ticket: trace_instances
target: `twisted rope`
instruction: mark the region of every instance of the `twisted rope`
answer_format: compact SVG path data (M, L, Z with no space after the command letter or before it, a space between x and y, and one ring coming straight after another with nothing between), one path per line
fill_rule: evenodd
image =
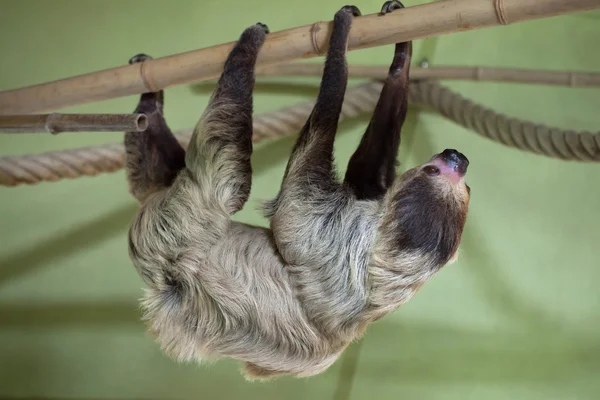
M82 176L93 176L103 173L115 172L123 168L125 164L125 152L122 142L104 145L18 156L8 156L0 158L0 186L16 186L22 184L35 184L45 181L57 181L63 179L72 179ZM253 122L254 132L252 141L257 142L269 139L273 139L299 131L303 127L313 108L316 100L312 100L275 111L255 116ZM368 84L348 90L342 110L340 120L355 117L373 108L376 103L382 84ZM193 130L189 129L174 133L178 140L185 149L188 144Z
M409 85L409 101L430 107L456 123L496 142L525 151L560 159L593 162L600 162L600 133L566 131L508 117L473 102L436 83L424 80L413 82ZM124 167L124 148L122 142L106 145L20 156L0 157L0 186L15 186L21 184L35 184L44 181L55 181L118 171ZM275 111L256 116L253 121L254 129L253 141L258 142L268 139L273 139L298 132L305 123L316 101L312 100ZM374 109L383 85L381 82L372 82L347 90L339 121L357 116ZM176 133L177 138L184 148L188 145L192 130L185 130Z
M410 89L411 100L430 107L452 121L489 139L507 146L549 157L570 160L593 162L600 162L600 133L578 132L571 130L563 130L512 118L475 103L448 89L435 82L427 81L420 81L411 84Z

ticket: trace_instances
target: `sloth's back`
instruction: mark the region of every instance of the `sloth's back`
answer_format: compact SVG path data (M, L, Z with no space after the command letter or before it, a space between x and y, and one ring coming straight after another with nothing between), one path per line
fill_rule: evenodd
M150 330L165 353L178 360L187 361L226 356L245 361L250 369L306 374L310 375L321 371L335 361L342 349L339 342L332 346L329 338L324 337L306 316L302 305L295 293L295 281L278 250L271 229L229 221L217 242L208 248L200 242L192 240L186 248L172 248L170 257L154 257L151 268L143 261L145 253L134 257L136 266L142 274L149 269L160 276L154 275L155 280L148 280L149 288L141 304ZM171 265L163 264L167 258L174 260Z
M274 368L280 369L285 366L291 370L304 370L310 365L333 362L331 350L318 331L308 320L303 311L302 305L294 294L294 282L288 273L285 262L277 250L271 230L264 228L231 221L227 234L223 239L210 250L203 269L201 284L206 292L218 306L222 317L231 321L228 328L221 332L223 336L214 342L219 347L218 352L224 355L242 359L267 369Z
M215 294L214 299L221 303L224 308L233 310L244 307L244 317L248 318L247 313L257 313L261 315L276 317L280 313L289 313L299 307L294 299L292 283L285 264L275 245L272 232L268 229L236 222L231 222L226 233L220 241L209 250L202 273L201 281L206 290Z

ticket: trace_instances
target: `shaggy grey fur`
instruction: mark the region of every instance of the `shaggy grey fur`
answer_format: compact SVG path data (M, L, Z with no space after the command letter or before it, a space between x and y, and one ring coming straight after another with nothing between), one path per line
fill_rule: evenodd
M132 193L142 204L129 232L129 254L134 265L148 287L142 303L145 320L163 350L176 360L197 361L227 357L243 361L247 377L265 379L279 375L310 376L326 370L352 341L362 336L367 326L410 299L423 283L456 255L468 209L469 193L463 178L451 180L435 166L440 156L399 176L394 176L401 129L405 117L411 43L398 43L381 98L362 142L350 161L344 182L338 182L333 165L333 144L347 80L345 51L352 20L361 14L356 7L346 6L336 13L318 101L295 146L278 197L264 206L271 223L271 230L231 221L231 216L243 207L251 191L252 101L255 61L269 29L260 23L245 30L229 56L217 87L193 134L187 153L180 147L163 119L163 92L143 94L136 111L148 113L151 127L144 133L127 132L125 136L128 179ZM403 7L397 1L385 2L382 14ZM148 56L138 55L129 62L141 62Z

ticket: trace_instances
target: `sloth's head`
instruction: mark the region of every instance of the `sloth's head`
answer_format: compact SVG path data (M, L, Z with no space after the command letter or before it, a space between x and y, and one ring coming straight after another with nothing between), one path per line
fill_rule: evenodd
M396 243L387 242L387 246L393 246L403 255L428 261L433 267L440 267L456 259L461 238L466 219L470 197L470 189L464 180L469 162L464 155L453 149L446 149L442 153L434 155L427 163L407 171L397 178L386 199L386 207L385 230L393 228Z

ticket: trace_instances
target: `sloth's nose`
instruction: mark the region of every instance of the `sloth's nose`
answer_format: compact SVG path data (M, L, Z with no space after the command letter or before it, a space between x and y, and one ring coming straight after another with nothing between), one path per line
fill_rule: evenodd
M447 166L451 168L463 177L466 174L469 163L469 160L461 153L454 149L447 149L440 153L439 157Z

